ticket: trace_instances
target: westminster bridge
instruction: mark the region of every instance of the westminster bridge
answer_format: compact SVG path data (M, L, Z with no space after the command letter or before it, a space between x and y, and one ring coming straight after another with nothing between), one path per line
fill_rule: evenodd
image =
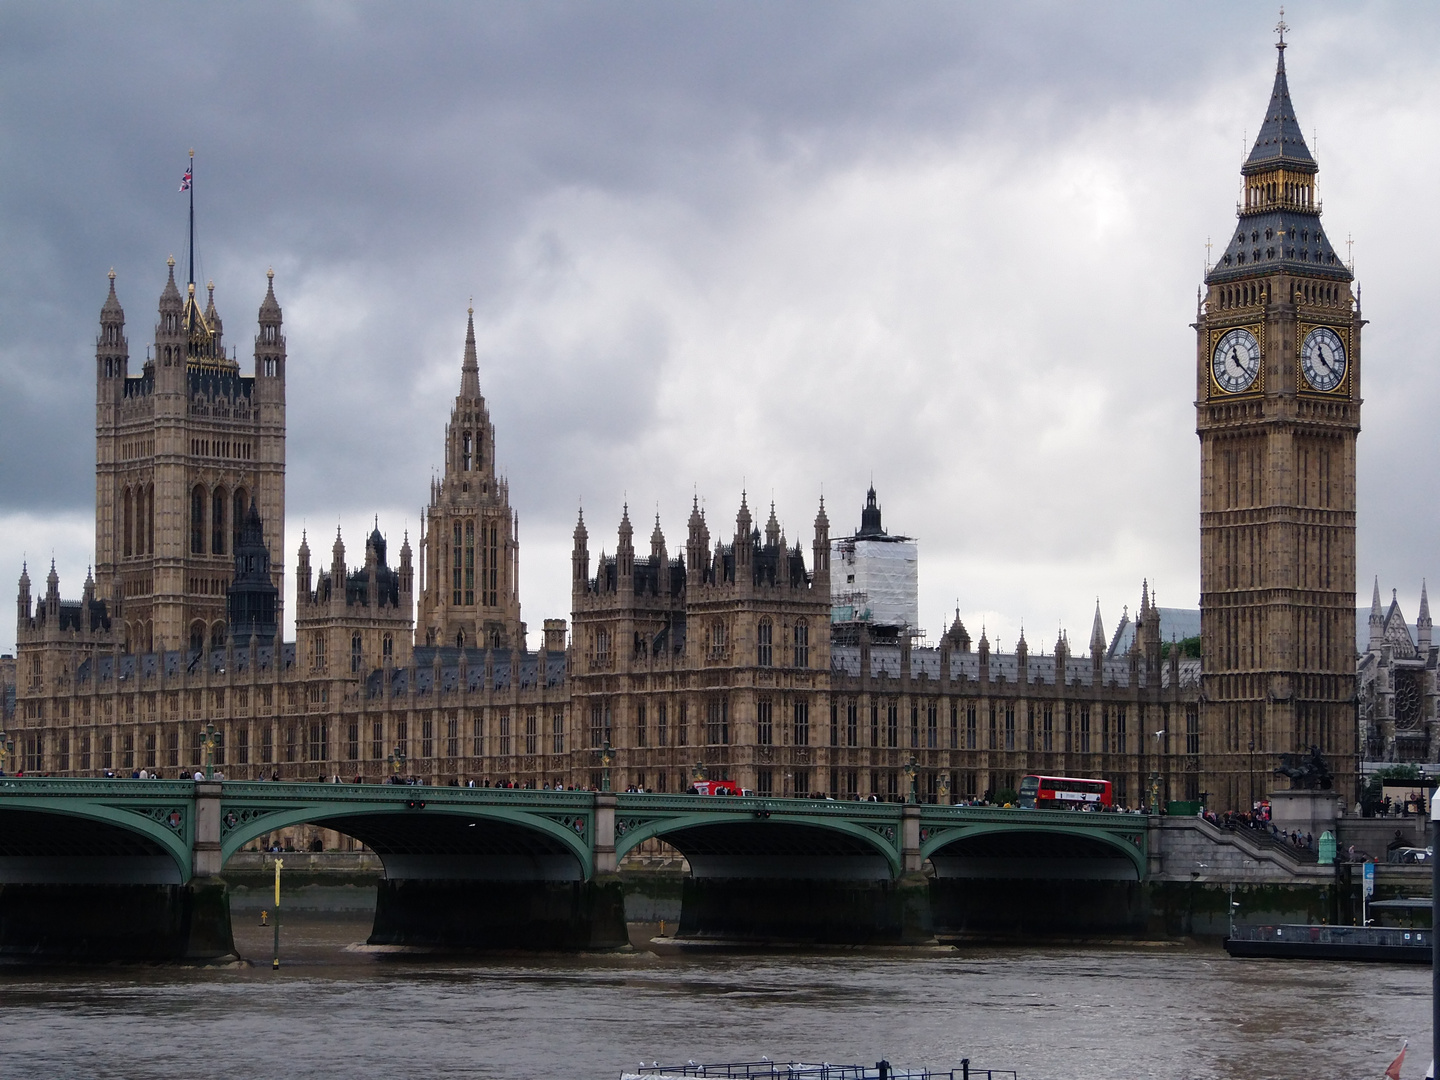
M368 846L384 864L371 943L494 948L614 948L627 943L619 860L643 841L658 837L679 850L689 862L678 935L682 938L762 942L917 942L931 939L936 929L963 927L997 908L1038 925L1059 925L1083 911L1097 928L1123 929L1141 919L1139 892L1159 843L1159 819L1137 815L798 799L331 783L0 778L0 955L100 955L204 958L233 953L223 868L231 855L265 835L305 823L335 830Z

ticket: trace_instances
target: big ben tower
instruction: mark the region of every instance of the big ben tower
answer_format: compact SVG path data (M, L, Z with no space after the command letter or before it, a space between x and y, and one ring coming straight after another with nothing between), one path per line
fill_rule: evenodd
M1242 170L1244 196L1229 243L1209 273L1197 323L1197 427L1201 448L1201 578L1203 731L1211 774L1204 779L1218 806L1245 808L1281 782L1272 776L1280 755L1318 747L1333 769L1335 790L1348 795L1354 782L1356 440L1360 429L1360 309L1351 287L1352 273L1337 256L1324 229L1316 187L1317 164L1306 145L1288 92L1283 24L1274 87L1263 124Z

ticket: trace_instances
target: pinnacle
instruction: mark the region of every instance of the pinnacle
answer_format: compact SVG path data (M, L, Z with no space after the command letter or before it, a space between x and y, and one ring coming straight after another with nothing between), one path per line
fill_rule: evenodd
M461 398L476 399L481 396L478 378L478 362L472 305L467 316L467 328L462 367L462 375Z

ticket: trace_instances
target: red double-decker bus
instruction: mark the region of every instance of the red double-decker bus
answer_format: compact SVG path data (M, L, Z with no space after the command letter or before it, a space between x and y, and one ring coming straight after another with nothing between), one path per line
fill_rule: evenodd
M1093 811L1113 809L1112 785L1108 780L1034 775L1028 775L1022 778L1019 790L1019 799L1021 808L1040 809L1073 809Z

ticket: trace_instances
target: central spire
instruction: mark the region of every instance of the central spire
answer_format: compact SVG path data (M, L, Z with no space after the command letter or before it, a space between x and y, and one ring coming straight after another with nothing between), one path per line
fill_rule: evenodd
M481 396L478 375L478 364L473 317L473 300L468 309L467 331L464 356L462 367L462 377L461 398L476 399Z

